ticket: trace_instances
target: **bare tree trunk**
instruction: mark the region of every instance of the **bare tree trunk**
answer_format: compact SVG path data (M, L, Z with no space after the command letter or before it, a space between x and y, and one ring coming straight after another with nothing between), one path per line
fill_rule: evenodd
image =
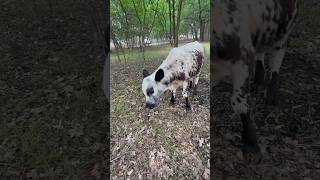
M176 30L174 38L175 38L174 45L174 47L178 47L178 42L179 38L178 40L179 34L180 20L181 16L183 1L185 0L180 0L179 3L178 9L177 20L176 26L175 30Z
M172 17L173 21L172 25L173 27L173 35L172 33L173 46L176 47L175 36L176 38L176 20L175 16L176 18L175 13L175 0L172 0Z
M144 11L143 22L141 19L139 15L138 10L136 4L134 0L132 0L132 1L136 15L137 18L139 22L140 26L140 32L138 36L139 36L139 42L140 52L142 52L143 64L145 60L144 51L144 39L145 37L144 35L145 31L144 33L145 23L146 12L145 1L143 5L144 5Z
M204 35L205 31L204 33L205 28L205 24L202 22L201 21L200 30L200 41L203 42L204 40Z
M200 35L200 41L204 41L204 22L202 16L202 9L200 0L198 0L199 15L198 19L199 21L199 27L200 33L199 31Z
M193 40L198 41L198 38L197 27L191 24L190 24L192 35Z
M173 34L173 30L172 26L173 28L172 23L173 23L172 16L171 4L171 0L167 0L169 9L169 27L170 31L169 36L170 36L169 41L172 47L173 45L172 38Z
M193 28L194 34L194 40L196 41L200 40L198 38L198 31L196 27Z
M103 41L105 45L104 46L104 50L105 62L103 72L103 77L102 88L104 93L107 98L108 102L109 105L110 101L110 53L109 55L110 49L110 19L109 9L110 7L109 0L106 5L105 7L104 5L102 16L105 18L101 19L104 21L102 23L106 22L106 26L104 27L103 28L104 36Z
M171 31L171 15L169 15L170 19L169 17L170 22L169 20L169 27L170 31L169 34L166 30L166 26L167 22L165 16L165 14L162 14L162 20L159 21L161 24L162 31L165 32L164 36L159 37L162 39L160 40L166 40L168 39L171 45L170 39L171 35L171 33L170 35ZM169 13L171 14L170 10Z
M120 62L121 64L121 59L119 53L120 50L123 54L125 62L126 62L126 60L123 49L121 43L119 43L114 34L111 32L112 36L111 34L111 38L115 47L115 52L117 56L119 64Z
M125 30L125 34L124 32L125 36L125 39L128 40L130 39L129 36L130 38L128 30L130 26L129 23L127 10L125 8L121 0L119 0L120 6L122 10L124 13L124 14L126 25L128 27L124 28ZM127 46L129 49L128 43Z

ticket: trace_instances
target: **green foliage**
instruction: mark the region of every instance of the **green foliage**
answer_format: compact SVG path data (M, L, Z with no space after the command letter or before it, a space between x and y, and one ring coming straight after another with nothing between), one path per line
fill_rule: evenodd
M136 42L138 37L162 39L168 38L170 33L170 26L169 9L168 0L111 0L110 14L112 25L111 23L112 36L118 40L125 41L132 41ZM178 34L183 34L185 35L194 33L190 26L192 24L198 29L200 29L199 20L200 17L204 23L209 23L210 4L210 0L183 0L181 19L181 26ZM177 12L179 0L175 0L175 12Z
M210 1L206 0L186 0L184 4L184 7L182 13L182 17L185 17L182 19L181 26L181 31L179 31L183 34L192 33L190 29L190 25L192 24L199 29L200 27L200 23L199 18L200 18L206 23L209 25L210 15Z

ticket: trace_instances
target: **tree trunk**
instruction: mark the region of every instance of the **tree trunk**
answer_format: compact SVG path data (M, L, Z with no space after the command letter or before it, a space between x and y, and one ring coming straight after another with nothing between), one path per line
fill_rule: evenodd
M201 4L200 0L198 0L199 15L199 19L198 19L199 21L200 39L201 42L204 41L204 22L202 17L202 13Z
M120 46L115 37L113 36L111 36L111 38L115 47L115 52L117 56L118 62L121 63L121 59L119 55L119 52L118 51L120 50Z
M194 32L194 40L197 41L198 41L198 32L196 31L198 31L196 27L193 28Z
M205 31L204 33L205 28L205 25L201 19L200 26L200 41L203 42L204 40L204 35Z
M176 26L175 30L176 30L174 38L175 38L174 43L174 47L178 47L178 42L179 38L178 40L179 34L180 20L181 16L183 1L185 0L180 0L179 3L178 9L177 20Z
M171 0L167 0L169 12L169 38L170 36L169 41L172 47L172 34L173 36L172 27L172 23L173 23L172 19L171 4Z
M173 42L173 46L176 47L175 36L176 38L176 17L175 13L176 15L175 10L175 0L172 0L172 12L173 26L173 34L172 38Z
M122 10L124 14L126 25L128 27L124 28L125 30L124 35L125 33L125 39L128 40L130 39L129 36L130 38L128 30L130 26L129 23L127 10L125 8L121 0L119 0L119 3ZM128 44L127 47L129 48Z
M142 52L143 54L143 61L145 60L144 58L144 39L141 38L144 38L144 33L145 17L146 13L145 2L144 3L144 15L143 19L144 17L143 22L141 19L139 15L137 7L134 0L132 0L134 7L135 12L140 25L140 32L138 34L139 38L139 42L140 52Z

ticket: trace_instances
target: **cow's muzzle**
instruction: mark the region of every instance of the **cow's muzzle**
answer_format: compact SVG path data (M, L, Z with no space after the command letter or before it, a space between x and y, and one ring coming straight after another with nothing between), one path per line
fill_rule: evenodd
M146 103L146 107L150 109L152 109L156 107L156 104L150 103Z

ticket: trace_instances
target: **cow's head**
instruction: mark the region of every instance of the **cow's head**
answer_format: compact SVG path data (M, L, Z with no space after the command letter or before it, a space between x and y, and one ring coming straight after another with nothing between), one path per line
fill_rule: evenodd
M164 82L165 72L162 68L160 68L156 70L156 72L149 74L147 70L143 70L143 77L144 77L142 85L142 89L146 99L146 106L150 109L152 109L158 106L159 105L160 97L164 92L168 86L168 83Z

